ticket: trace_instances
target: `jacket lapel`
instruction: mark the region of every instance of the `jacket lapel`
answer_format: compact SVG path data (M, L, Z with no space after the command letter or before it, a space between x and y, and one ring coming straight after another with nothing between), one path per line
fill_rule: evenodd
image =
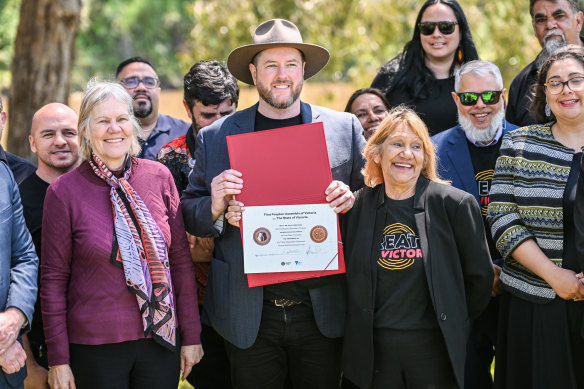
M461 127L457 126L448 142L448 148L447 153L449 160L451 169L453 169L462 185L463 190L473 195L479 204L480 202L476 180L474 179L475 175L465 134Z
M371 284L372 286L371 304L373 309L375 306L375 301L377 281L377 257L376 253L379 253L380 235L371 237L367 241L372 243L364 253L369 253L369 261L366 262L370 265ZM386 218L386 213L384 205L385 200L384 191L384 184L380 184L376 189L377 189L376 197L371 200L370 204L375 206L375 214L374 231L383 231ZM373 215L373 210L369 213Z
M318 121L319 114L315 112L313 113L311 105L303 102L301 102L301 109L302 123L305 124L312 123Z
M420 240L421 249L423 254L424 267L429 288L429 292L434 305L434 295L432 285L433 285L432 274L432 260L431 262L432 255L429 248L429 244L426 221L426 190L430 182L426 177L420 175L420 176L416 185L416 191L414 197L414 207L416 227Z
M227 135L234 135L252 132L254 132L255 126L255 119L258 106L258 102L256 104L242 111L241 110L242 115L238 120L234 121L234 125L229 127L231 129Z

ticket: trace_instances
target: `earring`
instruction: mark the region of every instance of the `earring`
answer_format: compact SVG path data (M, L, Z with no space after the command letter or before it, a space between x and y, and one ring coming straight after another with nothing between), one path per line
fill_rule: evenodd
M545 112L546 117L548 117L548 119L551 115L551 111L550 107L548 103L546 103L545 106L544 110Z
M463 52L461 48L458 48L457 53L457 58L459 63L461 63L463 58Z

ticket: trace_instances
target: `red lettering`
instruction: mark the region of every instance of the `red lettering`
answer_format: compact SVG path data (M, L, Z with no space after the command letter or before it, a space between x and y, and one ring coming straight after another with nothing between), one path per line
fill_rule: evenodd
M420 249L416 249L416 257L418 258L422 258L423 256L422 250Z
M413 249L408 249L406 254L408 258L413 258L415 255L416 251Z
M385 250L387 251L382 251L382 256L383 258L387 258L387 257L390 253L390 251Z
M404 258L406 251L405 249L400 249L401 258Z

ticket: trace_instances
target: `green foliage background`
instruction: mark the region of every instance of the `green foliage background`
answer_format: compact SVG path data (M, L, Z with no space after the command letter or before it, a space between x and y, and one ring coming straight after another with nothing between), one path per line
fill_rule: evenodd
M359 87L368 86L380 66L396 55L411 37L415 18L422 0L238 0L85 0L81 27L76 43L76 56L72 79L73 90L82 90L88 79L94 76L109 77L114 75L116 65L125 58L136 55L148 56L155 65L165 87L181 88L183 75L194 62L204 59L219 59L224 61L231 50L240 45L250 43L251 34L257 25L265 20L276 17L289 19L298 25L306 42L318 44L328 48L332 55L330 63L315 79L319 81L347 82ZM461 0L481 59L491 60L501 68L506 86L519 70L533 59L540 48L533 34L526 0ZM0 0L0 88L5 90L9 84L12 47L16 31L20 0Z

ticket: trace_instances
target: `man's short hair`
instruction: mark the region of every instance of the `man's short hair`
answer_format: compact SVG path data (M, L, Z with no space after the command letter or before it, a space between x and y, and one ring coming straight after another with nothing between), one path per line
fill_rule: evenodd
M576 13L580 11L579 1L577 0L566 0L570 6L570 7L574 13ZM534 15L533 9L536 2L541 1L547 1L549 2L556 3L560 0L530 0L530 4L529 8L531 17L532 17L533 19Z
M144 63L148 65L156 72L155 68L150 61L142 57L136 56L138 57L132 57L125 60L121 62L118 66L116 70L116 78L123 69L129 64L138 62L140 63Z
M209 60L205 61L201 61L193 65L189 71L184 77L184 100L191 111L197 100L201 101L205 106L210 105L217 105L228 99L237 107L239 96L239 90L236 79L228 70L225 66L214 60Z
M466 63L461 66L455 73L455 91L458 92L461 81L463 76L470 73L478 77L484 77L489 74L495 77L498 85L498 88L503 89L503 80L499 68L494 64L490 62L481 60L474 60Z

